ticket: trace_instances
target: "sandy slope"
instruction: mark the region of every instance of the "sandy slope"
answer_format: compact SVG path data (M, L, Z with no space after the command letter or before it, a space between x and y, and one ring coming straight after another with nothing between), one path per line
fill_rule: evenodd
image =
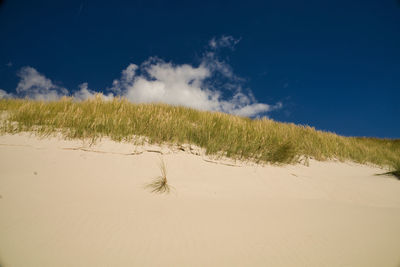
M0 266L236 266L400 266L400 181L393 178L373 175L383 170L353 164L311 162L310 167L302 166L273 167L247 166L236 167L206 162L202 157L183 152L163 155L167 165L169 181L176 189L169 196L150 193L144 186L160 173L158 167L160 153L144 152L138 155L130 154L135 150L132 145L104 141L92 149L98 152L71 149L83 147L80 141L65 141L54 138L42 140L24 135L0 136Z

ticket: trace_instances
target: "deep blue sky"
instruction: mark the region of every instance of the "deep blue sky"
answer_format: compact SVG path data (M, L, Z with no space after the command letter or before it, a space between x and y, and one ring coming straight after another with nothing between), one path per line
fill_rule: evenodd
M227 35L241 40L229 55L229 63L236 74L246 80L245 85L251 89L258 102L271 104L281 101L284 107L268 114L275 120L303 124L349 136L367 136L400 138L400 1L392 0L260 1L109 1L40 1L4 0L0 6L0 89L14 93L19 80L16 74L23 66L31 66L56 83L73 90L82 82L88 82L91 88L106 88L121 75L121 71L130 63L140 64L152 55L177 64L197 64L210 38Z

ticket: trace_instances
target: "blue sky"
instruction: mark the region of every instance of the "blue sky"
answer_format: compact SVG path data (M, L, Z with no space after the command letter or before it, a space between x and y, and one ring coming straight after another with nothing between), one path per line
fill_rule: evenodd
M124 95L133 102L148 102L159 101L209 110L217 110L245 116L267 116L279 121L305 124L347 136L367 136L400 138L400 2L395 0L269 1L196 1L36 1L2 0L0 7L0 97L10 96L54 99L66 93L82 99L100 90L107 96Z

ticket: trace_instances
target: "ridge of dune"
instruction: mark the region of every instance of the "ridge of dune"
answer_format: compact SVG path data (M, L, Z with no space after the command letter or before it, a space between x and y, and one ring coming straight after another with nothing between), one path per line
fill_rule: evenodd
M310 161L310 165L263 166L254 164L209 158L197 147L137 146L126 143L118 143L105 139L92 146L81 141L54 138L40 138L27 134L7 135L0 136L0 266L221 266L398 266L400 262L400 182L394 178L374 175L385 172L379 168L352 163ZM161 157L166 162L169 182L173 188L170 194L153 194L144 186L160 173L158 166Z

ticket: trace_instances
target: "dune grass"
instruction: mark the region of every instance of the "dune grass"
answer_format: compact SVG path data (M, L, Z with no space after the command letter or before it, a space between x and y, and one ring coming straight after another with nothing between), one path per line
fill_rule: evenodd
M164 160L161 159L159 167L161 172L161 175L157 177L150 183L146 185L146 188L150 189L152 193L161 193L159 194L165 193L169 193L171 189L170 185L168 184L167 175L167 171L166 166Z
M0 128L1 133L15 133L27 131L34 132L42 136L60 133L66 138L75 138L96 140L106 136L116 141L127 141L136 142L139 137L145 137L148 143L193 144L205 149L207 154L225 156L234 159L246 160L261 163L284 164L296 163L301 158L313 158L319 160L337 159L343 161L347 160L364 164L373 164L385 167L396 168L395 164L400 161L400 140L340 136L333 133L316 130L312 127L278 122L265 118L259 119L252 119L216 112L205 112L183 107L160 104L133 104L122 98L117 98L111 101L103 101L100 96L80 103L70 98L64 98L58 101L46 102L23 99L0 99L0 109L3 117Z
M400 180L400 162L398 162L395 166L393 171L389 172L390 174L396 177Z
M391 171L379 174L376 175L379 175L393 176L400 180L400 161L395 163L392 166Z

